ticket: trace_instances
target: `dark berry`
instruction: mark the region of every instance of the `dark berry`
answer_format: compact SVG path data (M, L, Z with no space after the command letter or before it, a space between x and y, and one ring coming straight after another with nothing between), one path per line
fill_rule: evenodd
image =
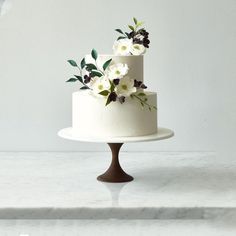
M142 44L142 41L140 39L136 38L134 38L133 41L133 43L138 44Z
M142 81L137 81L135 78L134 83L134 87L135 87L139 88L142 84Z
M135 32L133 31L128 34L129 36L127 37L132 38L135 36Z
M110 101L114 101L115 102L117 98L117 94L115 92L111 92L108 98L109 98Z
M137 31L139 32L136 32L144 36L147 34L147 31L143 28Z
M118 85L120 81L120 79L118 78L116 79L114 79L113 82L115 85Z
M140 88L145 89L147 88L147 86L143 84L141 84Z
M90 82L91 81L91 77L87 76L89 75L84 75L84 83L86 83L86 84Z
M122 96L120 98L119 96L119 101L122 105L125 101L125 97L123 96Z
M148 44L150 43L150 40L148 38L144 38L143 41L143 43Z

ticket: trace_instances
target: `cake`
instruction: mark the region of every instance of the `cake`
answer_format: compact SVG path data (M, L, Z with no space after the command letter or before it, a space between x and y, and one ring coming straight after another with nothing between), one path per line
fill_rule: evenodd
M86 55L81 61L79 65L73 60L67 60L71 65L79 69L80 74L71 78L66 82L80 82L82 85L81 89L72 94L72 129L73 135L80 137L102 138L123 137L133 137L151 135L157 133L157 94L154 92L147 92L144 82L143 70L144 54L149 45L148 34L144 28L138 29L143 24L134 18L135 26L128 26L132 31L128 34L119 29L115 30L123 35L116 40L113 46L114 54L109 55L98 54L94 48L90 55Z

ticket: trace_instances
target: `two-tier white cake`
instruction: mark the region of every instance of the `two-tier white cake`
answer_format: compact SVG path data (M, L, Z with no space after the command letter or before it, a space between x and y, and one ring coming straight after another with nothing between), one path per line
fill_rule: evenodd
M136 18L133 18L134 25L128 25L130 32L124 31L120 29L115 29L120 35L114 43L113 48L114 55L101 55L94 49L78 63L72 59L67 61L80 72L66 82L79 82L82 86L78 92L74 92L72 98L72 131L74 136L85 138L96 138L109 139L115 137L132 137L152 135L157 133L157 94L154 92L147 92L144 80L144 57L143 55L149 47L149 34L143 26L143 22L138 21Z
M72 94L72 126L74 135L84 137L100 137L104 138L109 137L121 137L142 136L157 133L157 109L149 109L149 107L140 105L140 101L128 96L124 103L114 102L111 103L107 106L105 106L106 100L103 96L97 96L89 89L87 90L81 90ZM143 55L134 56L99 55L98 62L102 64L111 58L112 58L111 65L115 63L122 63L128 65L129 70L128 75L131 78L144 82L143 75ZM146 101L154 107L157 107L157 94L154 92L145 92ZM142 88L137 90L142 92Z

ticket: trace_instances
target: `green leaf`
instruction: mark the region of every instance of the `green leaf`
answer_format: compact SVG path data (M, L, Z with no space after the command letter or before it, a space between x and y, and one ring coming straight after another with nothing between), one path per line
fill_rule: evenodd
M127 26L133 31L135 31L134 27L130 25Z
M81 68L82 70L85 66L86 64L85 59L84 57L81 61L80 66L81 64Z
M73 60L68 60L68 63L73 66L76 67L77 67L77 63Z
M66 81L67 82L76 82L78 80L75 78L71 78Z
M118 33L124 34L122 30L120 29L115 29L115 31L120 32Z
M93 70L97 70L97 68L94 64L90 63L88 64L86 64L86 70L90 70L89 71Z
M141 93L138 94L138 96L146 96L146 94L141 92Z
M77 79L78 80L82 83L83 83L83 80L81 76L75 75L74 75Z
M104 90L99 93L100 94L104 96L107 96L110 92L108 90Z
M110 88L111 92L113 92L115 88L115 87L114 83L110 80L109 80L111 87Z
M110 96L108 96L105 106L106 106L111 103L111 101L109 97Z
M96 50L94 49L93 48L91 52L91 56L92 56L94 60L97 60L98 55Z
M135 24L136 26L138 22L136 18L134 17L133 16L133 20Z
M83 90L88 89L90 88L88 86L84 86L79 89Z
M100 72L96 71L91 71L90 73L91 77L95 77L96 76L100 77L104 75Z
M126 35L129 39L129 33L125 32Z
M117 40L124 39L128 37L121 36L117 38Z
M104 72L110 64L112 60L113 59L110 59L106 61L103 65L103 66Z
M145 23L143 22L139 22L135 25L138 27L139 27Z

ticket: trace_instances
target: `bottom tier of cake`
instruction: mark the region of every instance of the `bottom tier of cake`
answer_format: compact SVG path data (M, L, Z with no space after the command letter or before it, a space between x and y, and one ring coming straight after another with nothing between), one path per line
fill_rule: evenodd
M149 110L147 106L143 107L137 99L133 98L126 98L125 103L121 104L118 102L113 102L106 106L105 105L106 99L103 97L96 97L89 91L82 91L74 92L72 96L72 126L74 135L89 137L118 137L141 136L157 133L157 110L153 109ZM147 94L148 104L157 107L157 94L153 92L144 92Z

